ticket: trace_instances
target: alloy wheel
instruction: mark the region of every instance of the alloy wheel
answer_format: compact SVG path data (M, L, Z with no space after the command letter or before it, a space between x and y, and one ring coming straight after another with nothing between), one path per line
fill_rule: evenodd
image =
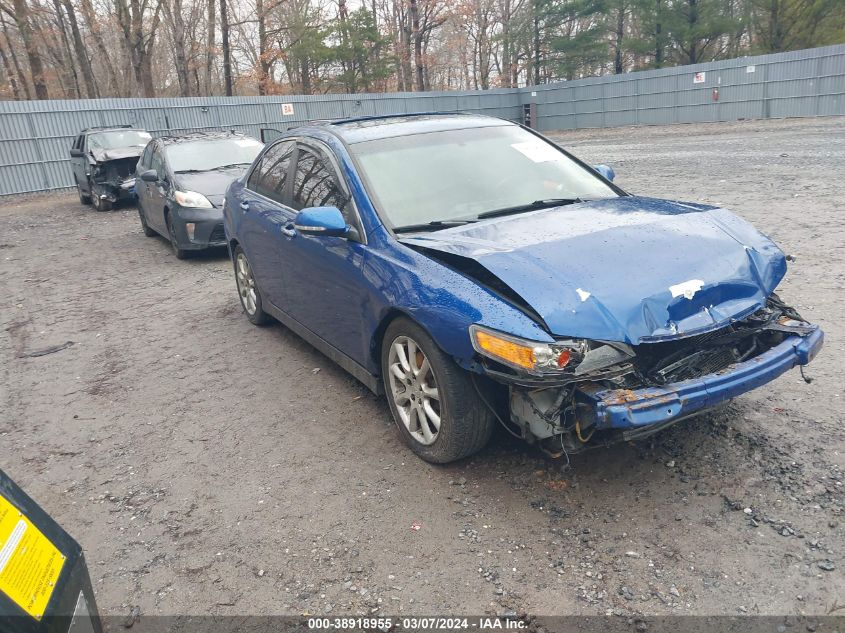
M441 400L435 377L429 361L422 349L414 340L406 336L399 336L392 343L388 354L389 380L391 395L400 419L412 437L421 444L428 445L434 443L438 436L441 423Z
M249 315L255 315L257 308L257 297L255 280L250 266L244 253L239 252L236 259L236 279L238 290L241 300L243 306Z

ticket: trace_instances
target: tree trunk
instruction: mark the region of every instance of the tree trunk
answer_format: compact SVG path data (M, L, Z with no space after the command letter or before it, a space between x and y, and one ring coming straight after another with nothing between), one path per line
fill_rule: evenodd
M656 0L655 25L655 66L658 68L662 68L664 61L664 47L662 29L662 11L661 0Z
M87 98L96 98L98 94L93 73L91 66L80 31L75 12L70 0L62 0L62 4L67 14L74 46L74 52L82 74L86 92Z
M31 100L31 92L26 78L16 54L9 35L4 13L0 10L0 25L2 28L9 51L9 55L11 59L18 81L18 85L22 88L26 100Z
M67 55L62 55L57 61L57 65L61 66L61 72L64 77L64 82L66 86L72 84L73 90L68 92L66 88L66 93L69 98L76 99L83 97L79 81L79 77L73 62L74 54L67 33L68 30L65 21L61 0L53 0L53 5L56 17L56 25L60 33L62 44Z
M306 57L303 57L301 61L301 76L302 89L304 94L308 95L312 94L311 78L308 60Z
M623 66L622 51L622 44L624 36L624 21L626 8L625 5L624 0L620 0L618 9L617 22L615 36L615 49L614 70L615 74L622 74L624 70Z
M215 0L208 0L207 33L206 46L205 71L205 90L206 96L210 95L212 91L212 73L214 57L215 36L216 5Z
M417 91L425 91L424 70L422 55L422 39L420 27L418 0L409 0L409 7L411 19L413 36L414 58L415 67L416 87Z
M0 45L0 59L2 62L5 73L8 78L9 83L12 89L12 92L15 100L21 100L21 96L16 77L13 69L2 45Z
M167 17L169 18L174 48L174 56L175 68L180 89L180 96L185 97L191 96L190 81L186 54L185 49L185 28L184 19L182 13L182 4L181 0L172 0L172 6L165 0L164 7Z
M258 29L258 95L266 95L270 69L270 65L268 61L266 15L263 0L255 0Z
M502 30L501 34L502 42L502 64L501 75L503 80L501 86L510 88L514 86L512 79L512 45L510 35L511 7L511 0L504 0L502 20Z
M390 20L393 45L394 60L396 71L397 91L406 91L404 76L402 49L401 37L400 34L402 31L398 13L397 3L393 1L392 8L392 19Z
M695 27L698 22L698 0L688 0L689 13L688 16L688 24L690 28L690 38L688 56L688 64L696 64L698 61L698 53L697 42L695 31Z
M43 65L34 36L29 14L29 8L25 0L13 0L14 18L24 44L30 68L31 77L35 92L36 99L45 100L49 98L47 87L45 82Z
M540 62L541 58L540 35L540 21L538 4L538 0L533 0L532 4L533 10L533 57L534 85L540 85Z
M224 82L226 96L233 96L232 71L231 56L229 38L229 23L227 9L227 0L220 0L221 29L223 60Z
M99 21L93 8L91 0L81 0L81 9L95 42L98 54L100 59L105 66L107 71L112 96L121 96L120 84L114 67L111 61L111 57L106 47L100 31Z
M403 40L402 53L402 67L404 87L404 91L412 91L414 86L412 63L413 54L412 49L413 45L412 40L412 30L410 25L407 21L407 16L406 21L402 28L402 36Z

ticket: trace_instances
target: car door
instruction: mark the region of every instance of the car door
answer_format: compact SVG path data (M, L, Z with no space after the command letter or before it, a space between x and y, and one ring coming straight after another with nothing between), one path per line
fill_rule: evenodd
M156 144L151 155L149 168L158 174L158 181L146 183L146 194L144 202L144 208L148 223L160 231L166 234L167 229L164 217L164 206L166 201L167 185L166 169L162 152L161 144Z
M263 297L280 309L284 309L284 282L279 253L281 230L291 222L296 213L289 205L290 174L297 145L293 140L277 142L265 152L250 174L240 196L239 211L241 219L237 234L241 245L247 255Z
M88 191L87 176L86 169L87 163L87 159L84 154L80 156L71 156L71 167L74 175L75 183L79 184L86 193ZM84 133L77 136L72 147L73 150L84 151L85 137Z
M136 167L135 180L135 190L137 198L137 202L139 209L143 211L145 203L149 207L149 183L141 179L141 174L149 168L151 158L155 144L154 142L149 142L146 147L140 158ZM149 219L146 221L149 223Z
M291 205L296 212L307 207L334 206L340 209L349 225L355 228L355 235L348 238L305 235L298 232L290 225L283 227L278 237L279 245L280 269L284 276L284 310L307 328L358 362L364 364L362 344L363 315L367 294L362 268L366 246L363 242L365 234L346 183L330 148L316 141L302 139L298 144L297 158L291 184Z

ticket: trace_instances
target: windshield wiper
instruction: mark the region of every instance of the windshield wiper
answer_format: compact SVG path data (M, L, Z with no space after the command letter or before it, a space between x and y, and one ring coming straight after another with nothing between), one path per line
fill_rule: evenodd
M425 223L407 225L393 228L393 233L399 233L419 231L434 231L439 230L453 226L458 226L474 222L476 221L469 219L459 220L438 220Z
M236 163L219 166L212 169L216 170L220 170L229 169L246 165L248 166L252 164L251 162L242 162L240 163Z
M535 210L584 202L579 198L551 198L547 199L536 200L527 204L497 209L481 213L476 217L480 219L490 218L504 215L513 214Z
M185 170L177 170L173 172L176 174L201 173L204 173L210 170L188 169Z

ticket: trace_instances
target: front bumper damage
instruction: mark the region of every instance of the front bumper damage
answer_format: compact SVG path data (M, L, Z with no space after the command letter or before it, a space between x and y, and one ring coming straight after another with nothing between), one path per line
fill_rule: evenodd
M793 367L807 365L821 349L824 336L822 330L817 328L805 337L795 335L787 337L782 343L763 353L744 362L733 364L719 372L657 388L651 387L636 390L624 389L605 389L593 384L585 385L576 389L576 398L586 411L593 413L593 418L582 421L586 427L593 426L596 430L623 429L625 440L644 435L643 431L653 431L707 409L768 383Z
M554 455L577 452L592 444L639 439L766 384L796 366L803 366L812 361L823 345L824 335L821 329L806 322L792 309L773 296L767 307L722 330L695 337L635 346L629 366L617 375L590 375L566 382L544 385L536 380L526 381L517 376L503 380L504 373L493 371L493 378L509 387L510 418L528 441L539 441L541 448Z
M138 160L137 156L107 160L98 160L90 157L89 175L92 195L113 204L121 200L134 199L136 195L135 190L135 168Z

